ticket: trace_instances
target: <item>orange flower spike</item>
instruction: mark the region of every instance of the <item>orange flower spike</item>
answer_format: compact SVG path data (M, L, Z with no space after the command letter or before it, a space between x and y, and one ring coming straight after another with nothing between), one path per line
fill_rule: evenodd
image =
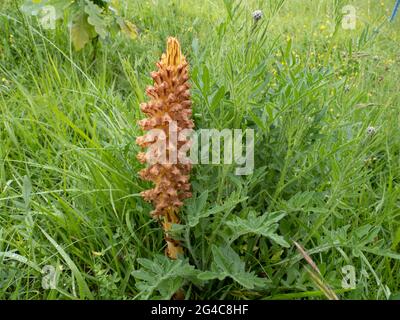
M166 253L170 258L174 259L183 254L183 250L179 242L171 238L169 234L172 225L180 222L178 215L179 209L183 204L184 199L191 197L189 178L191 164L180 163L179 157L169 157L169 151L175 151L188 142L187 139L180 139L173 144L169 142L174 139L170 135L170 126L175 123L176 137L182 130L194 128L194 124L191 118L192 113L188 79L189 80L188 64L181 52L180 45L177 39L170 37L167 42L167 52L162 55L161 59L157 64L158 70L150 74L155 84L147 88L146 93L150 99L149 102L141 104L141 111L147 115L146 119L140 120L139 124L143 130L148 131L155 129L161 130L163 134L156 137L150 133L136 139L137 144L148 149L146 153L142 152L137 155L140 162L147 163L148 167L139 172L142 179L154 182L155 188L140 193L144 199L152 203L155 208L151 213L153 217L163 220L162 224L167 244ZM160 156L159 143L164 143L166 159L162 160Z

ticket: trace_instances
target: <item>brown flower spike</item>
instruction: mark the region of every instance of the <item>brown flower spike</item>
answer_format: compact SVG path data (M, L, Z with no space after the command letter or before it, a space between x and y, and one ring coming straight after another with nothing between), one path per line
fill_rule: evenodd
M183 250L179 242L170 237L169 232L173 223L179 224L178 210L183 204L184 199L191 197L189 178L191 163L181 163L176 151L189 142L187 138L179 137L182 130L194 128L194 124L191 118L192 113L188 79L189 79L188 64L181 52L180 45L177 39L170 37L167 42L167 53L162 55L161 60L157 63L158 71L150 73L155 85L147 88L146 93L151 100L146 103L142 103L140 107L142 112L148 117L138 122L142 129L149 132L145 135L137 138L136 142L140 146L147 149L146 153L140 152L137 157L143 163L147 163L148 167L139 172L142 179L154 182L155 188L140 193L144 199L152 203L155 208L151 213L153 217L162 220L163 227L167 244L166 253L171 259L176 259L178 255L183 254ZM164 145L164 152L167 156L160 160L160 145ZM154 129L158 129L163 134L153 135ZM173 123L175 127L174 137L170 134Z

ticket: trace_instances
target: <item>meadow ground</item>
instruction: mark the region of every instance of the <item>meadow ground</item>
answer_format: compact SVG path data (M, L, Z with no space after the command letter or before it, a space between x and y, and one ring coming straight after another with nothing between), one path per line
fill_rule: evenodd
M400 16L393 24L387 21L395 1L338 0L204 1L185 0L165 1L126 1L123 14L138 26L141 34L136 41L117 36L76 52L72 49L66 23L58 25L56 30L42 30L34 18L25 16L18 9L18 1L0 0L0 299L128 299L169 298L180 286L191 299L332 299L332 290L341 299L400 299L400 112ZM235 176L235 165L197 165L192 172L193 195L181 212L182 226L173 231L185 247L186 260L170 261L163 257L164 243L162 231L149 215L151 208L138 194L150 186L137 176L141 166L135 158L139 150L134 138L141 134L136 122L143 117L138 104L146 100L144 89L152 82L149 73L165 48L166 37L173 35L179 38L190 65L194 114L196 128L251 128L255 130L255 170L251 176ZM356 30L345 30L342 26L342 7L353 4L357 14ZM319 276L296 248L294 240L302 246L321 271ZM263 11L263 18L255 25L251 13L258 8ZM54 275L54 287L44 281Z

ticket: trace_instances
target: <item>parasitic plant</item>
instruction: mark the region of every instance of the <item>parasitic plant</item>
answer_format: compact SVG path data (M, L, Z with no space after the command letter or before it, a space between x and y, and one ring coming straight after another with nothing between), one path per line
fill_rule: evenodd
M149 166L139 172L141 178L154 183L154 188L141 193L142 197L153 204L154 209L150 214L162 223L167 245L166 253L171 259L175 259L184 252L179 241L171 238L170 232L172 225L180 222L178 213L184 199L191 197L189 178L191 167L190 161L182 161L177 152L184 146L190 144L190 140L181 134L186 130L190 130L195 126L191 119L192 111L191 107L192 103L190 99L188 64L181 52L180 45L177 39L169 37L167 43L167 52L162 55L161 59L157 64L158 70L150 74L155 84L147 88L146 93L150 100L149 102L140 104L140 109L148 118L139 121L140 127L147 132L144 136L138 137L136 141L138 145L148 150L137 155L139 161Z

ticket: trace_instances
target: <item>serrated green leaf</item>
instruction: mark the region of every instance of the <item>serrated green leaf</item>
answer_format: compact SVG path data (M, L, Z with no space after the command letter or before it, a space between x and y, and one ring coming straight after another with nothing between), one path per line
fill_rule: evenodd
M136 286L140 292L140 298L148 299L154 292L158 292L161 299L170 299L175 292L181 287L187 278L196 278L199 271L189 264L187 260L173 260L161 255L156 255L153 260L147 259L137 259L142 268L138 270L133 271L132 274L137 280Z
M267 285L267 281L265 279L259 278L253 273L249 273L247 272L245 273L240 273L232 275L233 279L244 287L249 289L253 289L257 287L264 287Z
M211 271L206 271L199 273L197 277L201 280L210 280L215 279L222 280L227 277L231 278L247 289L253 289L256 287L261 287L267 285L267 281L265 279L259 278L252 272L245 272L245 263L241 260L239 256L230 246L218 247L213 244L212 249L213 257L214 259L211 266Z
M201 219L202 213L206 207L208 196L208 190L204 191L199 197L190 199L188 202L187 210L188 218L188 222L190 227L193 227L198 224L200 217Z
M269 238L276 243L281 246L286 248L290 247L290 246L286 240L281 236L275 233L270 233L272 234L268 234L268 238Z
M218 269L222 270L228 274L234 274L238 272L241 272L245 270L245 264L240 259L238 255L230 246L220 247L213 245L212 250L215 264Z
M246 219L236 217L226 223L232 231L233 235L230 241L233 241L239 237L246 234L254 234L263 236L268 238L280 245L284 247L289 247L290 245L280 236L276 232L279 226L277 222L281 220L287 214L283 212L275 212L257 216L255 212L251 211L248 215Z
M201 219L206 218L212 215L215 215L221 212L229 212L235 208L238 204L248 199L248 197L239 198L237 193L233 193L222 205L218 205L212 208L206 210L206 202L208 195L208 191L205 191L200 197L199 199L194 201L200 201L197 203L190 202L192 203L188 207L188 221L190 226L193 227L197 225Z
M300 192L296 194L289 199L286 204L289 209L295 211L307 210L311 207L313 207L312 199L313 201L313 199L317 200L318 199L317 195L318 195L316 192L312 191L307 191L305 192Z
M201 280L207 281L210 280L217 279L221 281L227 277L228 275L224 273L219 272L205 271L200 273L199 272L198 278Z
M102 9L91 1L90 0L86 0L86 4L84 10L87 13L88 17L87 22L94 27L97 34L102 38L106 38L108 34L107 27L107 23L102 13L103 11Z

